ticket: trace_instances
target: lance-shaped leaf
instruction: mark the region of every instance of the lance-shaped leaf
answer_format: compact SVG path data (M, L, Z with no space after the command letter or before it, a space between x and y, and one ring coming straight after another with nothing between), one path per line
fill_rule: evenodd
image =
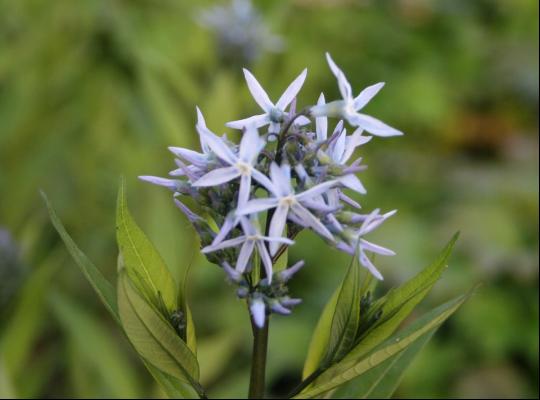
M352 260L342 283L337 300L332 319L329 338L326 353L321 363L322 368L328 366L344 357L354 344L360 323L360 299L361 301L360 267L357 256L353 256Z
M170 324L137 290L124 270L120 270L119 274L118 287L118 306L122 325L130 341L137 351L146 361L166 374L171 376L184 383L198 388L199 369L197 360L186 344L177 334Z
M378 346L366 355L358 358L348 358L332 366L321 375L315 384L307 388L293 398L319 398L320 395L328 392L360 376L377 367L406 350L407 348L426 336L431 334L466 301L470 294L459 297L436 308L415 322L405 329L384 342Z
M307 378L318 370L322 370L325 366L321 361L325 356L331 337L333 320L340 295L342 292L343 282L335 291L330 299L325 306L313 334L304 366L302 378ZM351 262L351 267L356 267L359 277L357 280L359 285L358 304L361 309L361 300L367 293L373 292L376 282L372 274L365 269L359 267L357 256L354 256ZM359 315L358 328L362 327L362 317L363 310L359 309ZM349 278L345 277L344 282Z
M143 359L145 366L153 377L158 383L168 397L172 399L191 399L201 397L192 386L183 382L160 370L147 361Z
M447 261L460 233L456 233L437 258L433 263L401 286L392 290L386 295L375 303L371 308L369 319L374 313L380 313L380 317L367 331L362 334L357 345L354 348L347 356L347 358L357 358L368 352L391 335L434 286L447 266Z
M158 309L163 313L174 311L177 307L177 295L174 280L163 259L134 220L129 212L125 192L125 185L122 179L119 189L117 207L117 240L126 270L131 280L142 294Z
M414 359L416 355L420 352L431 338L435 332L436 328L434 328L407 347L401 352L383 362L376 367L369 370L363 374L345 383L337 388L332 394L331 398L338 399L348 398L361 399L375 399L390 398L397 388L406 370Z
M304 380L316 371L318 370L321 359L324 357L330 338L333 316L335 312L337 302L341 289L341 284L335 291L330 299L325 306L314 331L310 344L303 371L302 378Z
M114 288L98 269L78 247L65 229L44 192L40 192L43 198L47 207L50 217L52 223L55 228L64 242L69 252L75 261L106 307L117 321L119 321L116 299L116 294Z

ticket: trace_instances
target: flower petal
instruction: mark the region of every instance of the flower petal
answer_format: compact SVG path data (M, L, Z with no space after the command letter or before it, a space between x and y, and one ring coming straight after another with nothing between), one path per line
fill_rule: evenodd
M143 181L151 183L155 185L162 186L167 188L172 191L177 191L178 186L180 182L181 181L170 179L153 176L139 176L138 178Z
M235 238L223 241L215 245L213 244L205 247L200 251L203 253L208 253L220 250L231 247L236 247L245 242L246 241L246 237L247 236L243 235Z
M237 207L240 208L244 207L245 205L248 201L250 196L251 184L251 175L241 175L239 191L237 203Z
M277 192L274 185L266 175L255 169L252 169L251 174L253 178L270 192L276 196L278 196Z
M390 126L375 118L368 115L359 113L355 113L355 114L347 116L350 124L352 125L361 127L365 130L373 135L383 137L400 136L404 133Z
M242 246L237 260L236 267L236 271L242 273L245 271L250 258L253 252L255 244L253 240L246 240Z
M257 327L261 329L264 327L266 316L266 307L264 302L262 298L258 297L254 298L250 301L250 310L252 317L253 321Z
M266 247L262 241L257 241L257 244L258 252L262 262L265 269L266 277L268 280L268 284L271 284L272 280L273 272L272 266L273 267L271 258Z
M380 280L383 280L383 276L381 274L374 265L364 252L360 250L359 256L359 260L362 265L369 270L374 277Z
M219 168L211 171L204 175L193 183L193 186L198 187L203 187L214 186L219 185L232 180L240 176L240 173L236 167L229 167Z
M172 153L190 163L200 167L205 168L207 164L207 157L203 154L189 149L178 147L172 147L172 146L168 148Z
M278 199L274 198L262 198L258 199L254 199L249 201L241 208L237 209L237 215L245 215L252 214L260 212L276 207L278 203Z
M279 205L276 209L272 217L269 230L269 237L282 237L286 222L289 210L289 206ZM280 246L280 244L274 241L269 243L270 255L275 255Z
M372 139L372 136L368 136L362 135L363 129L361 128L357 128L354 133L347 138L344 153L340 162L344 163L348 161L358 146L360 146L368 142Z
M326 116L322 117L317 117L316 120L316 128L317 140L319 141L323 141L327 139L328 120ZM317 102L317 106L321 106L325 104L325 98L323 93L322 92Z
M297 216L303 221L306 226L311 228L320 235L332 241L334 241L333 237L329 230L324 226L320 220L316 217L307 209L300 204L298 202L292 206L292 209Z
M292 193L291 180L291 175L290 166L285 163L280 167L276 162L272 162L270 169L270 176L274 186L274 188L279 195L280 196L286 196Z
M229 122L225 124L228 127L234 129L255 128L259 128L264 126L270 123L270 120L268 114L261 114L239 120Z
M311 199L325 192L337 184L338 180L331 180L319 184L305 191L295 195L295 198L300 201L307 199Z
M220 243L230 232L233 229L237 226L240 220L235 214L234 212L231 212L225 219L217 235L213 240L212 245L216 245Z
M252 127L248 127L242 137L239 148L239 156L241 160L247 163L253 164L262 149L262 147L264 144L263 140L259 136L258 131Z
M275 106L270 100L266 92L265 91L256 79L251 73L251 72L244 68L243 70L246 81L249 89L254 99L264 111L268 113Z
M200 134L199 127L203 129L207 129L206 122L202 113L198 106L197 108L196 106L197 115L197 119L196 128L198 129L201 147L201 150L205 153L209 153L209 148L202 135Z
M205 142L218 157L222 160L232 165L237 161L237 157L232 151L224 142L221 138L217 136L205 127L199 126L197 128L200 134L203 138Z
M378 83L367 87L354 99L354 108L357 112L364 107L383 87L385 84L383 81Z
M364 239L360 239L360 244L363 248L365 250L385 256L393 256L397 254L393 251L389 249L379 245L377 245L368 241Z
M339 182L344 185L344 186L361 194L366 194L367 192L365 188L361 182L358 178L358 177L353 174L349 174L339 178Z
M284 111L285 109L297 95L302 87L307 75L307 69L304 69L301 73L288 87L277 102L275 107L281 110Z
M329 53L326 53L326 57L331 70L338 80L338 84L340 92L344 100L352 99L352 90L350 85L341 69L338 67L332 59Z

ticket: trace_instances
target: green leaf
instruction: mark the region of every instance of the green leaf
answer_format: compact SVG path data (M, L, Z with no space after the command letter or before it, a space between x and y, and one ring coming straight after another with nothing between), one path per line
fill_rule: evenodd
M130 341L137 351L146 361L165 373L175 378L184 384L198 387L199 367L195 357L186 344L177 334L168 321L150 304L142 296L132 284L124 269L119 272L118 289L118 301L121 323Z
M313 334L304 366L302 378L305 379L317 370L322 359L326 352L328 343L330 339L330 335L333 317L335 310L341 287L341 284L335 291L330 299L325 306Z
M87 308L75 303L72 299L58 292L52 292L49 299L53 311L74 347L78 356L77 363L86 365L90 370L95 372L92 376L94 388L101 388L114 397L136 398L140 395L138 382L129 361L120 350L116 342L93 315L89 313ZM99 394L99 390L94 392L94 396Z
M125 192L125 184L122 178L119 190L117 205L117 240L125 268L131 280L142 294L159 310L164 314L168 314L177 309L177 300L176 287L174 280L163 259L129 213Z
M199 397L197 393L194 388L187 384L160 370L147 361L143 359L143 362L148 370L152 376L158 383L168 397L172 399L191 399Z
M304 366L303 373L303 379L305 379L318 370L322 360L326 353L330 340L333 319L343 283L337 288L324 308L313 334ZM354 256L350 264L355 263L358 270L360 286L358 298L360 299L369 292L373 292L376 282L371 273L364 269L359 267L356 256ZM359 324L362 324L360 319Z
M391 335L427 294L438 280L444 270L447 266L447 261L460 233L456 233L434 262L414 277L396 289L392 289L387 295L377 301L371 308L371 314L381 311L381 316L379 320L364 333L360 337L359 342L347 356L347 358L357 358L368 352Z
M404 351L410 346L427 335L431 335L433 330L437 328L461 306L469 297L470 293L459 297L438 307L422 317L405 329L378 346L366 355L354 359L349 357L332 366L321 375L315 384L307 388L294 398L315 398L357 377L362 376L372 369L376 368L388 360Z
M71 255L106 307L117 321L119 321L116 300L116 294L114 288L110 283L97 268L77 246L65 229L44 192L40 192L43 198L47 207L50 217L52 223L55 228L64 242L68 250Z
M179 290L178 299L178 303L180 306L186 317L186 335L185 340L190 350L196 355L197 353L197 347L196 334L195 327L191 310L187 302L186 296L187 292L188 281L192 264L191 264L186 268L183 280L182 289L183 290Z
M375 399L390 398L397 388L403 376L405 371L418 353L422 350L425 345L431 338L435 332L436 328L434 328L407 347L401 352L388 359L376 367L369 370L363 374L338 387L332 395L332 398L339 399L347 398L364 399Z
M341 360L348 352L354 344L360 323L360 305L361 295L360 268L358 257L353 256L350 265L342 283L340 289L333 315L330 331L329 339L325 356L322 361L321 366L323 368L330 365L335 362Z

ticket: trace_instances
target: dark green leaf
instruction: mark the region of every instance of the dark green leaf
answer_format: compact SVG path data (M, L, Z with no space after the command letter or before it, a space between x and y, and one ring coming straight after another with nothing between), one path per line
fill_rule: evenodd
M357 256L353 256L351 263L342 283L336 303L332 319L328 344L325 356L322 361L321 365L323 368L330 365L334 362L341 360L344 357L354 344L360 322L360 302L361 298L360 267Z
M460 307L468 298L471 294L467 294L459 297L436 308L415 322L405 329L378 346L366 355L356 358L348 357L340 362L332 366L323 373L314 384L307 388L294 398L317 398L322 394L332 390L349 381L365 374L369 371L379 366L388 360L402 352L419 340L427 335L431 335L434 329L438 327Z
M106 307L117 321L119 321L116 300L116 296L114 288L110 283L97 268L76 245L65 229L49 201L45 193L40 192L45 202L53 225L64 242L69 252Z

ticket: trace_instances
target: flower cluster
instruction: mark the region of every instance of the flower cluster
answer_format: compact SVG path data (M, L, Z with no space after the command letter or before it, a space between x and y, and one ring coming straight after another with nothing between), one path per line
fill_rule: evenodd
M177 168L170 172L171 178L140 176L142 180L169 188L173 192L176 204L191 222L200 236L202 251L210 261L222 267L231 281L238 285L237 295L248 300L254 323L263 327L267 313L290 314L290 308L301 301L288 296L287 282L303 265L303 261L279 271L274 270L277 261L301 230L310 229L331 246L358 257L360 263L379 279L383 278L367 254L394 255L392 251L363 238L396 212L382 213L377 209L369 213L360 213L360 205L347 195L348 191L365 194L366 190L356 174L365 169L360 158L351 161L356 149L370 141L373 136L394 136L403 134L375 118L359 112L383 87L382 82L368 87L355 97L343 72L327 53L327 59L331 70L337 79L342 99L326 103L323 93L316 104L296 112L296 98L307 76L307 70L302 71L274 104L251 72L244 70L247 86L263 113L226 124L230 128L242 130L242 137L238 145L213 133L207 126L201 111L197 108L198 119L196 125L201 145L201 152L179 147L169 147L174 156ZM329 131L328 117L339 119L334 129ZM194 211L184 203L192 198L198 211ZM348 135L344 120L354 129Z

